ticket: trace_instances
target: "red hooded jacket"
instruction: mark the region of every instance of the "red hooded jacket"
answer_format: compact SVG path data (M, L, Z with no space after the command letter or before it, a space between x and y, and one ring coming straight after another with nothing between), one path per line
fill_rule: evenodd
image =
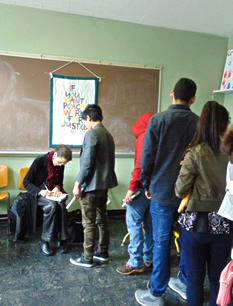
M144 113L146 114L141 115L133 125L131 128L132 133L133 133L136 138L135 154L134 163L134 168L132 172L131 177L129 184L128 190L135 191L136 188L144 188L141 183L140 180L140 171L141 173L140 163L142 151L143 141L147 126L151 117L152 117L152 114L148 113Z

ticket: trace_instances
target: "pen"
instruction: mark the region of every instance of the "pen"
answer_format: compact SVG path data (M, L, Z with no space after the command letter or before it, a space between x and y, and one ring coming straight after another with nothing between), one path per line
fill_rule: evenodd
M43 184L46 190L48 190L48 188L44 182Z
M141 192L142 191L138 190L131 196L131 200L132 200L140 194Z

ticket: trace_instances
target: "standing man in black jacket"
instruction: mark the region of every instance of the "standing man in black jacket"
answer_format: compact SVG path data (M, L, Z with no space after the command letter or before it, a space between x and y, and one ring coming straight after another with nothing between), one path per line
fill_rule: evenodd
M190 106L195 102L196 90L196 85L193 80L186 78L181 78L175 85L174 89L169 93L173 103L165 111L155 114L150 120L144 139L141 161L141 172L140 179L146 191L145 192L146 197L151 200L151 205L150 209L152 220L154 245L153 254L153 269L150 281L150 290L137 290L135 294L138 303L142 305L164 305L164 293L168 285L170 277L170 250L172 235L173 225L178 216L177 211L180 201L180 199L176 197L174 189L175 182L180 170L180 164L185 150L192 139L196 130L198 116L191 111ZM186 286L181 282L185 275L179 276L178 283L183 290L178 290L170 283L169 287L180 294L185 300L186 296ZM185 266L182 255L182 240L181 242L181 255L180 270L181 274L185 274Z
M76 198L80 198L82 213L82 221L84 229L84 253L76 259L70 259L70 262L75 265L87 267L91 267L94 265L93 258L103 262L109 261L108 247L109 245L109 234L107 212L107 207L108 189L117 186L117 180L114 169L115 163L115 144L112 136L104 126L102 123L103 117L101 108L95 104L89 104L83 112L82 117L85 125L88 130L85 135L80 158L80 171L76 179L73 190L73 193ZM96 238L96 224L98 225L99 233L99 239L98 250L94 253L95 242Z

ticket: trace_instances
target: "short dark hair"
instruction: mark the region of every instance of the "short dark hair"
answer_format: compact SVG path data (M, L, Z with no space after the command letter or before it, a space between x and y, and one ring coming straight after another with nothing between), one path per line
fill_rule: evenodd
M85 120L87 119L87 114L91 119L91 120L95 122L98 121L102 121L103 119L102 111L101 109L98 105L94 104L88 104L84 110L82 114L82 119Z
M233 164L233 159L232 155L233 151L233 128L231 128L223 135L221 145L221 151L227 155L229 156L231 164L232 162Z
M179 100L184 101L187 103L189 102L191 98L195 96L197 88L197 87L194 81L188 78L182 78L175 84L174 91L174 96L175 100Z
M58 157L66 159L67 161L71 161L72 159L72 152L70 148L65 145L62 144L60 145L59 146L55 148L54 152L56 152Z
M210 146L214 153L219 153L220 149L221 138L226 130L230 120L229 114L225 107L221 105L215 101L209 101L205 103L199 119L195 135L189 147L192 147L198 144L205 143Z

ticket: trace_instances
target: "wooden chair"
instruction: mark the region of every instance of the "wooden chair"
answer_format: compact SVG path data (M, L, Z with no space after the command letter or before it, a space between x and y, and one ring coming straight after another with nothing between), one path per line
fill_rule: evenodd
M8 186L8 166L0 164L0 188L3 188ZM6 216L2 217L0 217L0 220L8 220L8 210L10 206L10 193L6 191L2 191L4 192L0 192L0 202L7 200L7 205ZM7 228L7 233L9 233L9 225Z

